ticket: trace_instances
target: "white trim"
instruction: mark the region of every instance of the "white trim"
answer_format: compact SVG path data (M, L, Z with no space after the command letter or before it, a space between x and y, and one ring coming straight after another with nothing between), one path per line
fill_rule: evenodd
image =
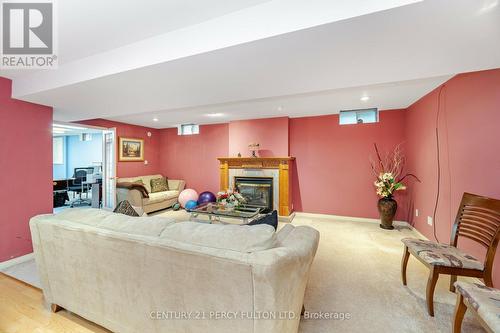
M2 262L0 262L0 271L3 271L15 265L23 263L28 261L34 259L34 253L32 252L25 255L18 257Z
M293 220L296 214L297 213L293 212L288 216L278 216L278 221L280 222L287 223L291 223Z
M419 237L425 240L429 240L428 238L421 233L417 229L412 226L411 225L412 230L417 234L418 234Z
M80 123L76 122L69 122L57 121L55 120L51 123L54 125L58 125L75 126L80 127L83 129L90 129L107 130L107 128L106 127L90 125Z
M296 212L296 216L300 217L319 218L327 218L334 219L342 221L361 222L364 223L375 223L380 224L380 220L378 219L370 218L354 217L344 216L325 214L310 213L302 212ZM409 223L405 221L394 221L393 223L396 225L401 226L405 226L409 227L413 229Z

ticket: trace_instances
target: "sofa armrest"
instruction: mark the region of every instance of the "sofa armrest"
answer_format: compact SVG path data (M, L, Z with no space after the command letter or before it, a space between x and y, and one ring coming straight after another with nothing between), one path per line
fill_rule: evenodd
M297 332L300 318L300 314L303 304L305 291L309 276L310 269L319 244L319 232L313 228L306 226L294 227L290 225L283 228L277 235L277 247L268 250L251 253L248 259L252 267L255 293L254 298L254 311L277 311L290 311L294 312L294 318L289 320L262 320L256 322L256 332Z
M169 190L176 190L180 192L185 189L185 181L183 180L168 179L168 184Z

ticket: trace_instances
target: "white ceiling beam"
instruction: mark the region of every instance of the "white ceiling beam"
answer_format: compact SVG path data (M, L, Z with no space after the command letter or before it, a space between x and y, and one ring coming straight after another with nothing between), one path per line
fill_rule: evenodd
M346 0L342 1L320 0L274 0L191 26L156 36L102 53L76 60L61 66L56 70L39 71L18 77L13 81L13 97L20 98L46 91L128 71L146 67L249 42L329 23L418 2L422 0Z

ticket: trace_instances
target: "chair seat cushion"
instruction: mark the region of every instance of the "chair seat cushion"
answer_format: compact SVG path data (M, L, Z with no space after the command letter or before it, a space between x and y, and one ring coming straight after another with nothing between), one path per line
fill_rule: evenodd
M437 243L430 241L413 238L405 238L401 240L412 252L416 254L427 263L435 266L456 267L469 269L482 270L484 267L482 263L475 258L450 245Z
M477 313L480 318L487 324L492 331L496 332L500 332L500 290L487 287L479 284L459 281L454 284L455 285L457 292L461 294Z

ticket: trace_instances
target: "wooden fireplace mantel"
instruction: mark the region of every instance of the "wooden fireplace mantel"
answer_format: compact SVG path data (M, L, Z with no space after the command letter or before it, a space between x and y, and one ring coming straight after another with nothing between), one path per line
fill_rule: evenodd
M292 213L291 204L291 174L292 162L296 159L293 157L219 157L218 159L220 163L220 189L223 191L228 189L230 184L229 175L229 169L275 169L279 170L279 203L278 212L280 216L288 216Z

